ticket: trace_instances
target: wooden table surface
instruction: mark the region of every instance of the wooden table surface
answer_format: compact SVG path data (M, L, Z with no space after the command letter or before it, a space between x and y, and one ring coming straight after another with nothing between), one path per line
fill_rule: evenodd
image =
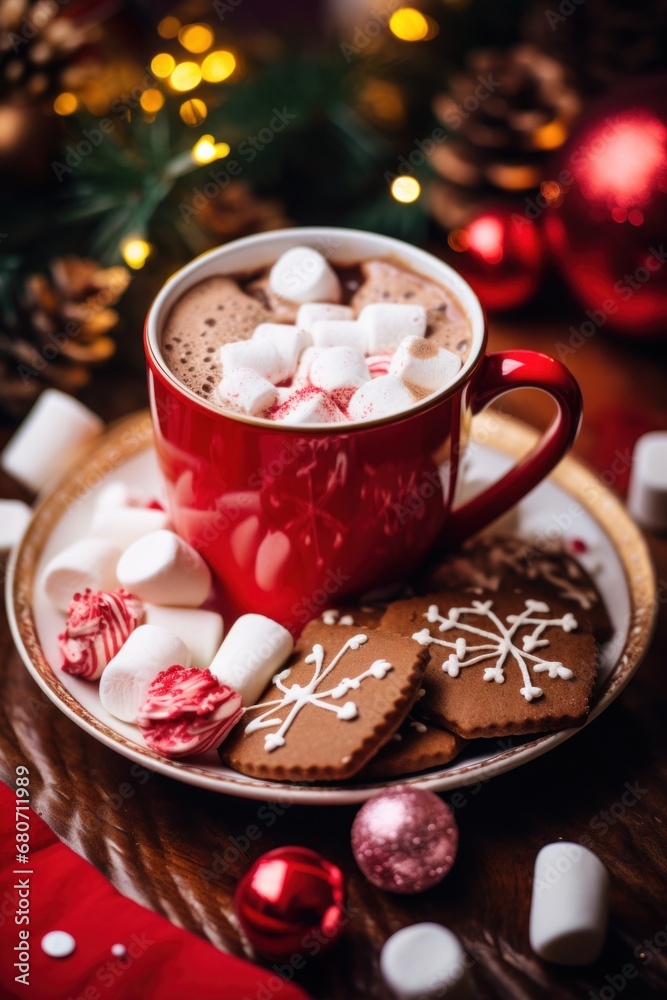
M473 973L479 997L529 1000L667 996L667 748L664 734L667 705L667 615L661 602L658 630L651 650L635 679L609 710L576 737L526 766L464 791L465 803L456 812L461 834L460 856L450 876L437 888L417 897L388 896L369 885L355 868L348 836L355 809L275 806L230 798L178 783L134 765L88 736L48 701L22 665L4 618L0 632L0 777L9 783L18 764L30 766L32 805L66 844L92 862L120 891L229 951L248 956L231 908L234 885L251 860L275 846L295 843L315 848L342 866L348 877L351 916L341 941L329 955L309 960L297 980L316 998L387 997L378 974L378 952L388 936L404 925L424 920L440 922L456 931L474 960ZM575 450L624 491L632 443L643 431L667 427L667 367L663 350L612 341L600 332L566 360L582 384L586 405L585 424ZM598 962L581 970L550 966L536 959L527 942L532 865L539 847L558 838L576 840L586 836L611 872L611 919L606 948ZM567 341L569 324L577 322L576 306L569 304L548 321L529 314L492 325L491 348L530 347L557 353ZM109 420L146 404L142 378L111 372L97 381L89 401ZM549 417L547 397L527 392L502 399L503 409L539 426ZM663 603L667 598L667 540L650 538ZM22 495L8 479L1 479L0 495ZM637 791L635 806L621 800L628 785ZM257 825L262 837L250 842L244 831Z

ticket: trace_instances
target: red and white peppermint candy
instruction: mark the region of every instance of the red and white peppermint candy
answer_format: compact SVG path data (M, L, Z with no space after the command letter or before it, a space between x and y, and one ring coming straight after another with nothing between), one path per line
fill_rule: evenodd
M112 592L86 590L75 594L67 609L67 619L64 630L58 637L58 642L64 658L62 669L66 672L90 680L97 680L110 660L116 655L134 629L142 622L144 615L143 602L122 588Z
M161 672L150 685L147 697L139 711L138 724L147 745L157 753L170 758L182 757L217 748L242 714L242 696L228 685L219 683L210 671L174 665Z
M389 368L392 358L392 354L386 353L367 356L366 361L371 377L375 377L388 374Z

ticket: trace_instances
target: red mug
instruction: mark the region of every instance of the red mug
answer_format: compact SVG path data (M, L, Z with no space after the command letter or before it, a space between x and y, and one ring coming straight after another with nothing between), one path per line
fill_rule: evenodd
M479 302L469 285L448 265L424 251L397 240L361 231L315 227L284 230L240 239L206 253L172 276L158 295L147 316L145 340L156 449L171 518L177 532L203 555L221 584L221 599L232 613L260 612L280 621L296 633L313 617L350 597L385 588L406 578L438 545L457 544L498 517L531 490L552 470L574 441L583 411L578 383L560 362L539 352L521 350L486 354L487 325ZM160 354L160 332L172 305L188 288L211 275L250 272L266 267L293 245L314 245L337 263L356 263L364 259L389 257L451 289L467 313L472 328L472 349L455 382L396 416L374 421L299 427L221 411L176 381ZM523 461L475 498L455 510L451 508L471 418L508 389L541 388L554 398L558 414L533 451Z

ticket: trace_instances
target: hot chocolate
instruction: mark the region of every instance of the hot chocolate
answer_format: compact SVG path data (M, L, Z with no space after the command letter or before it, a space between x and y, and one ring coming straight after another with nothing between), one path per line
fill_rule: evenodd
M354 266L329 263L315 249L294 248L281 256L274 266L253 274L208 277L188 290L173 306L162 335L162 354L173 375L192 392L221 408L290 423L317 423L372 419L402 411L451 382L470 353L472 336L468 318L451 290L390 259L371 259Z

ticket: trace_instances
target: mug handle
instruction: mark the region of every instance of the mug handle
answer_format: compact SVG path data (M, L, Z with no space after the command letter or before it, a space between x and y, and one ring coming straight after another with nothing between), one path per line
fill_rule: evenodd
M511 350L487 354L465 389L462 402L464 410L469 408L473 416L485 408L494 400L510 390L525 388L538 388L550 394L557 405L557 414L536 445L521 462L480 494L449 514L444 529L445 538L451 545L465 540L504 513L544 479L568 451L575 439L581 423L583 404L580 388L573 376L562 363L544 353L528 350Z

